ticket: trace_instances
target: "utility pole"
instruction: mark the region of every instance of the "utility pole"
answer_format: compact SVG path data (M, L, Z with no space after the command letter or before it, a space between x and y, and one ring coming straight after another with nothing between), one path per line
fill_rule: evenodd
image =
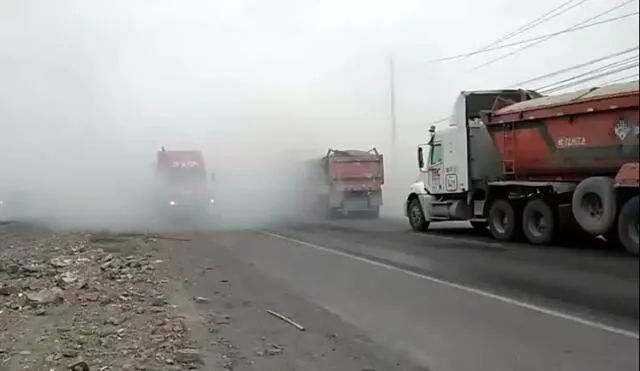
M389 55L389 95L390 113L391 135L391 142L392 148L395 148L396 142L397 128L397 124L395 102L395 67L393 55Z

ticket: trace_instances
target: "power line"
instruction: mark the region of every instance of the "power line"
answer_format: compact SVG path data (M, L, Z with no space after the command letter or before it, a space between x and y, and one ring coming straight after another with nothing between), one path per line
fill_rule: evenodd
M584 67L634 51L640 49L640 44L638 46L607 55L593 60L572 66L530 79L513 84L508 87L510 88L521 86L533 82L541 80ZM594 23L587 26L589 27L608 22L639 14L636 12ZM427 123L427 125L433 125L445 122L450 119L450 115ZM630 59L638 59L633 57L607 65L603 66L595 70L599 72L602 68L620 63ZM635 74L610 82L614 82L640 75L639 74ZM467 54L462 54L461 55L449 57L450 58L454 58L463 56ZM551 86L556 85L558 82L548 85ZM525 40L519 43L527 42L531 40ZM469 54L476 54L476 52L468 53ZM534 91L538 91L538 89L533 89ZM591 71L588 73L592 73L595 71ZM425 125L425 124L419 124L421 126Z
M637 80L638 77L640 77L640 73L634 73L636 74L628 75L612 80L608 80L606 83L606 85L607 85L623 81L631 79L635 79L633 80L628 81L630 82L636 80Z
M533 82L541 80L568 72L569 72L609 59L626 54L635 50L640 49L640 45L635 47L627 49L614 53L586 62L572 66L556 71L510 85L509 88L514 88ZM579 75L574 77L543 86L540 89L548 88L558 84L564 83L591 73L601 71L602 69L614 67L622 63L637 59L640 57L634 56L625 59L602 66L594 70ZM420 126L427 125L429 126L445 122L451 117L447 116L424 124L419 124ZM538 91L538 89L533 89L534 91Z
M578 74L573 76L538 88L537 90L543 91L547 90L554 89L555 86L564 84L580 78L586 76L603 71L624 65L633 62L640 60L640 56L634 56L599 67L589 71Z
M576 80L566 84L554 87L550 89L539 91L544 94L552 93L569 88L574 87L583 83L591 81L618 73L624 71L637 68L640 64L638 61L634 63L619 67L615 69L581 79Z
M585 74L581 74L568 79L566 84L555 86L557 83L548 85L550 86L550 88L546 89L546 86L532 90L541 94L547 94L552 93L579 85L583 83L595 80L604 77L616 74L627 70L634 69L640 66L640 62L638 62L638 58L632 58L636 62L620 66L618 68L591 76L586 77L582 79L576 79L582 76L588 75L603 70L601 69L593 70ZM607 81L605 85L613 84L614 83L639 77L640 73L637 73L612 80ZM428 123L426 125L434 125L440 123L445 122L452 117L448 116ZM424 126L425 124L419 124L420 126Z
M599 79L603 77L609 76L617 73L631 69L637 68L640 64L640 63L635 63L635 64L619 68L615 70L606 72L589 77L579 80L560 86L558 86L552 89L540 92L544 94L554 93L583 84L583 83Z
M517 87L521 86L537 81L542 80L581 68L609 59L632 52L632 51L640 49L640 45L638 46L614 53L586 62L565 68L533 78L510 85L509 87Z
M581 0L577 3L572 5L565 9L561 9L577 0L567 0L565 2L526 24L494 41L477 50L481 52L499 44L502 42L512 38L539 25L548 21L580 5L589 0Z
M468 71L474 71L481 68L521 52L532 47L550 39L557 35L550 35L535 41L516 50L499 57L491 60L473 68ZM595 19L599 18L633 2L635 0L627 0L611 8L592 17L577 23L572 26L565 29L561 31L562 33L574 31L579 27L580 27Z
M524 44L533 42L563 34L578 31L584 29L609 23L640 14L640 12L633 12L600 21L587 24L556 32L551 33L528 39L493 47L480 51L469 52L431 60L430 60L425 63L432 63L441 62L464 58L475 55L480 54Z
M619 73L631 69L636 68L640 65L638 57L629 59L637 62L635 63L619 66L620 67L610 71L606 71L596 75L587 77L573 81L580 77L588 75L602 70L602 67L573 77L562 81L535 89L529 89L542 94L547 94L555 92L579 85L583 83ZM621 81L639 77L640 73L629 75L616 79L607 81L605 85L612 84ZM451 116L447 116L424 124L418 124L420 127L433 125L445 122L451 118ZM560 82L564 82L567 81L567 83L562 85L557 86ZM618 66L620 62L616 62L611 65Z

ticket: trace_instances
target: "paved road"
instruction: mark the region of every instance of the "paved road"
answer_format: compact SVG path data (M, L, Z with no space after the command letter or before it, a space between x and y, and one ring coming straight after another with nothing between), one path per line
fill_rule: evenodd
M418 234L408 231L404 221L382 219L377 221L348 221L322 222L275 230L235 248L237 255L305 297L337 314L345 320L367 331L372 338L405 352L434 371L496 370L638 370L638 340L638 265L636 260L598 248L580 251L570 248L534 248L518 245L496 243L487 238L478 238L464 229L449 228L444 234Z

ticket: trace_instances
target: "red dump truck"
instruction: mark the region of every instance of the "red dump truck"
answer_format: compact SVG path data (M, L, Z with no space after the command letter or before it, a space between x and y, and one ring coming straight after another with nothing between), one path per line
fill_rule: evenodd
M469 91L460 93L450 124L441 128L430 127L428 142L418 147L420 178L411 188L403 210L414 230L426 230L431 222L446 220L468 220L477 229L489 229L495 239L509 241L524 237L534 245L549 245L560 235L585 234L604 237L623 246L630 253L638 256L639 236L639 91L637 82L618 84L553 96L543 96L533 91L522 90Z
M170 214L195 215L207 214L214 202L208 183L208 178L213 179L213 174L207 175L204 159L201 151L191 150L167 150L163 147L157 154L155 173L158 187L156 195L157 203L162 210Z
M343 150L329 149L325 156L320 159L313 160L311 166L314 174L313 181L316 186L316 207L321 214L331 218L342 216L360 216L377 218L382 204L382 187L384 180L383 156L375 147L368 151L356 150Z

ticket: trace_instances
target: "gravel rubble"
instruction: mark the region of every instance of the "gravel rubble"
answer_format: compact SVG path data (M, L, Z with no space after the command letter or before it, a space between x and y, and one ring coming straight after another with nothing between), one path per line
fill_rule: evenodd
M168 301L165 290L168 280L163 277L162 268L164 262L153 258L154 239L141 234L71 233L58 234L46 231L23 230L4 227L0 230L0 370L38 370L172 370L205 369L197 345L189 337L189 332L183 318Z

